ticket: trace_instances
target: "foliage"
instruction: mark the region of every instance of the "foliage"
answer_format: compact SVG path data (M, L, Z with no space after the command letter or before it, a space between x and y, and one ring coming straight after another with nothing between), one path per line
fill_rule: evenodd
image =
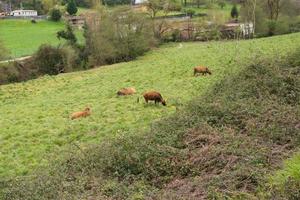
M62 16L62 14L60 10L61 9L55 8L51 9L49 12L50 18L51 20L57 22L58 20L59 22Z
M222 10L226 5L226 2L223 0L219 0L218 3L218 4Z
M124 5L128 4L127 5L131 4L132 1L130 0L104 0L101 2L105 5L111 6L118 5Z
M103 13L99 21L99 16L95 17L92 21L88 22L87 31L85 35L86 37L86 49L90 58L90 64L95 65L101 65L105 64L131 60L142 54L151 48L154 42L153 33L149 29L151 30L151 24L145 16L138 14L127 8L121 8L115 10L112 12ZM104 29L101 27L107 27Z
M298 22L296 17L299 16L300 6L295 2L297 1L289 0L284 1L278 0L269 0L271 1L264 0L260 1L254 0L247 0L242 4L241 11L242 20L248 22L255 22L255 31L258 36L276 35L288 33L292 32L296 29L297 31L297 26Z
M77 39L73 31L73 29L70 24L67 24L66 26L66 30L58 31L57 34L57 38L59 39L63 38L63 39L67 40L70 45L75 45L77 41Z
M70 0L67 5L66 7L66 11L71 15L75 15L76 14L78 10L74 0Z
M42 45L34 56L34 60L33 62L36 66L41 74L45 74L54 75L65 72L72 71L72 67L76 67L73 65L76 57L77 56L72 53L71 53L65 49L58 47L54 47L47 45Z
M9 62L1 63L0 66L0 84L6 84L11 83L24 81L35 78L38 76L38 72L37 71L36 66L32 65L32 59L26 59L21 62L15 61L17 62Z
M163 0L150 0L145 3L145 4L149 13L149 14L151 18L155 18L155 17L159 10L163 10L165 3L165 1Z
M191 9L184 9L183 12L186 13L190 18L194 17L192 16L195 15L195 10Z
M234 6L232 8L231 13L231 17L237 19L239 15L238 8L237 10L237 6L235 3Z
M41 0L43 9L44 12L47 13L51 12L51 9L55 9L55 6L58 5L59 1L58 3L58 0Z
M75 143L77 149L65 158L54 162L54 167L48 172L42 172L16 180L1 183L7 188L3 191L3 199L76 199L80 198L115 199L130 199L134 196L143 199L176 199L180 198L189 199L196 196L205 199L229 198L236 199L253 199L257 196L256 189L265 184L264 175L270 172L285 155L291 151L296 149L299 144L298 131L293 125L299 121L299 111L295 108L299 107L299 71L293 66L287 64L286 55L279 59L275 49L265 58L258 58L254 48L247 60L226 62L229 66L224 72L219 71L225 67L215 68L211 77L200 77L192 89L198 91L197 85L215 79L214 85L210 85L203 93L199 92L196 97L187 105L179 108L175 114L152 124L150 129L141 132L120 134L116 137L109 137L101 142L84 149ZM225 54L230 52L230 47L220 50L220 46L207 48L207 45L202 52L208 51L212 48L221 51L228 50ZM239 53L232 59L242 59ZM294 183L292 189L297 189L298 183ZM167 72L173 66L167 65ZM219 76L219 80L212 76ZM221 76L226 71L226 76ZM175 96L179 95L177 90ZM111 96L109 100L114 101ZM253 58L257 59L252 63ZM94 72L87 75L91 76Z

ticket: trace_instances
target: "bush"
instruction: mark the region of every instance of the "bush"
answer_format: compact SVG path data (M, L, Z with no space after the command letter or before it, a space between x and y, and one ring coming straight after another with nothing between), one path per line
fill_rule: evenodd
M188 15L191 19L193 16L194 14L195 16L195 10L191 9L184 9L183 12L187 14L185 15Z
M50 16L50 20L55 21L60 21L60 20L62 16L62 14L60 10L56 8L54 8L50 10L49 15Z
M239 15L238 8L237 10L237 5L236 4L232 7L231 12L231 17L237 19Z
M105 5L111 6L116 5L124 5L128 4L128 6L131 2L131 0L104 0L101 2Z
M60 48L62 47L55 47L48 45L42 45L34 56L34 64L37 66L39 73L44 74L55 75L60 73L69 72L73 70L73 67L77 67L76 62L77 55L74 50L68 47Z

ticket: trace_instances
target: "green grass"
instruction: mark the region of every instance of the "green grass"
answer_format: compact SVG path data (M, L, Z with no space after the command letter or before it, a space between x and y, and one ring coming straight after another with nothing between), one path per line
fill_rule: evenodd
M105 136L114 136L120 134L129 134L134 131L148 129L151 122L170 115L196 96L202 95L225 77L236 74L246 66L249 60L255 59L257 55L283 56L288 50L294 49L300 41L299 33L284 36L245 41L198 43L183 43L182 47L178 44L169 44L151 52L135 61L107 66L92 70L53 76L45 76L38 79L16 84L5 85L0 87L0 106L1 110L0 121L0 176L24 175L36 167L47 164L49 157L53 152L62 151L70 144L77 143L83 147L91 143L98 143ZM153 89L160 91L167 102L168 107L156 106L152 104L146 105L141 98L138 104L137 99L142 92ZM194 78L192 68L197 65L208 65L213 72L212 76ZM92 110L92 114L89 118L71 121L68 116L73 112L84 109L88 105ZM136 87L138 94L130 97L116 97L116 90L128 86Z
M57 31L64 29L64 22L54 22L43 20L44 21L39 21L35 24L31 23L30 20L0 20L0 39L4 44L5 46L10 52L11 57L18 57L30 55L36 51L40 45L45 43L50 44L56 45L60 43L56 36Z
M58 40L56 36L57 32L64 29L65 26L63 22L54 22L45 20L39 21L35 24L31 23L30 20L12 20L0 20L0 39L3 43L6 48L10 51L10 57L16 58L17 57L32 55L39 47L42 44L46 44L57 45L63 43L63 40ZM83 41L82 33L77 30L76 34L79 40L79 41Z
M277 185L284 185L284 183L288 181L289 178L293 178L297 180L300 180L300 155L299 153L295 155L290 159L285 162L283 169L277 171L275 175L273 176L271 180L272 184Z
M199 6L199 8L196 6L192 6L182 7L182 10L185 10L190 9L195 11L195 14L207 14L209 18L214 19L222 19L222 21L226 21L231 19L230 13L232 8L232 4L228 4L228 2L223 9L219 6L216 4L212 4L211 8L210 6L209 8L204 5ZM184 12L180 11L172 11L174 12L170 12L166 15L172 15L181 14ZM165 14L163 11L159 11L157 14L157 16L165 16Z

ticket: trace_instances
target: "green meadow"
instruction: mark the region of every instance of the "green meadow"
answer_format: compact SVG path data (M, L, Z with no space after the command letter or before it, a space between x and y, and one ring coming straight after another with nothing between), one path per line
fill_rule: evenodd
M54 22L46 20L38 20L37 23L33 23L29 20L20 20L6 19L4 20L0 20L0 41L2 41L4 45L9 52L10 57L14 58L19 57L31 55L38 49L41 44L47 44L56 45L64 43L56 37L56 33L61 30L65 28L64 22ZM76 34L80 42L83 40L82 35L80 31L76 30Z
M252 61L261 56L279 57L296 48L300 42L300 33L261 39L242 41L209 42L205 43L197 42L176 44L172 43L153 50L134 61L106 66L82 72L77 72L55 76L44 76L38 79L20 83L0 86L0 177L29 174L36 167L46 165L50 159L65 151L72 145L76 144L83 148L92 143L97 143L105 137L113 137L120 134L129 134L133 132L147 130L152 122L171 115L197 96L205 95L214 85L229 76L236 75ZM153 103L145 104L141 94L149 90L158 90L167 101L167 106L155 105ZM80 111L88 106L92 109L92 116L82 119L70 120L69 116L73 112ZM212 70L212 75L193 77L193 67L198 65L208 66ZM116 93L121 87L136 87L137 95L125 97L117 97Z

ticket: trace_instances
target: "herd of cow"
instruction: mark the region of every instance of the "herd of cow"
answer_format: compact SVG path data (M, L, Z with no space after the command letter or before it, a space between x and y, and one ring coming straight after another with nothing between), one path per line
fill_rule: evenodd
M156 105L156 103L162 103L162 105L166 106L166 101L165 101L160 93L156 91L151 91L143 93L143 97L144 97L146 103L148 103L148 101L154 101ZM84 111L76 112L71 115L71 120L75 119L89 116L91 113L91 109L87 107ZM209 74L211 75L212 74L210 70L206 67L199 66L194 68L194 76L200 74L204 75ZM123 88L117 92L117 95L122 96L135 94L136 92L135 88L131 87L127 88Z

